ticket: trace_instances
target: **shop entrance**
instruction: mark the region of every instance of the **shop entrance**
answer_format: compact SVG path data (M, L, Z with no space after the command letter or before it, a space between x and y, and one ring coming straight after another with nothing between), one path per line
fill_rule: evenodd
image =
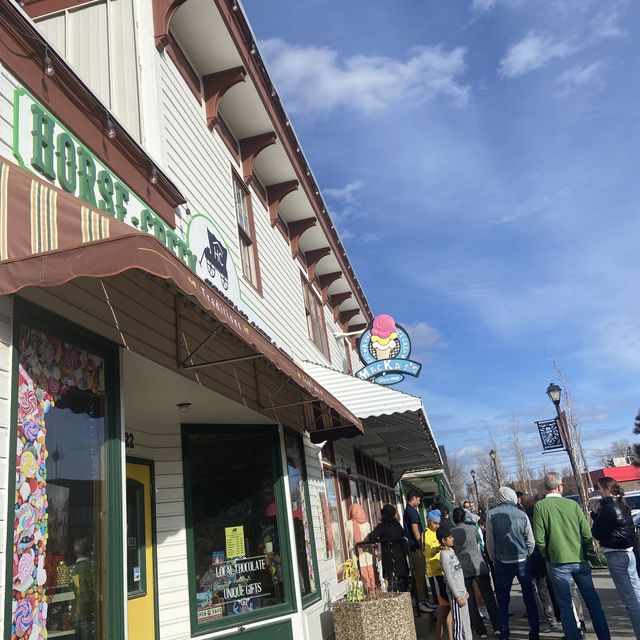
M126 499L127 527L126 540L128 611L128 638L138 640L156 640L157 635L156 624L156 602L154 548L154 531L152 479L152 462L136 461L127 461Z

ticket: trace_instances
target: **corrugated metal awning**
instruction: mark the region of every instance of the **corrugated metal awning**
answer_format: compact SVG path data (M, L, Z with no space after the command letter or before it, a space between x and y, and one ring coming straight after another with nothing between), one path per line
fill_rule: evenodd
M303 362L303 368L352 413L362 420L364 427L364 435L353 438L353 444L364 452L390 468L396 482L408 471L437 470L442 469L443 463L421 399L417 397L355 377L315 363Z

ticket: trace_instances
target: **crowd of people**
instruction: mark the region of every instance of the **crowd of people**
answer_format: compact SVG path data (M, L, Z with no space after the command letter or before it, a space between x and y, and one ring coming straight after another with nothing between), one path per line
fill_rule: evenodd
M414 490L407 494L403 523L399 523L394 505L383 506L381 522L363 540L368 543L381 543L383 576L392 590L413 592L418 611L435 616L434 640L471 640L473 631L479 639L488 637L485 619L489 620L494 636L509 640L510 598L514 578L519 582L526 611L530 640L539 640L540 634L562 629L565 640L581 640L587 633L583 609L584 602L597 640L610 640L611 636L605 611L593 582L589 558L594 552L594 540L598 542L619 596L626 609L636 638L640 640L640 593L635 528L630 510L624 501L624 492L614 479L606 477L599 479L599 507L591 516L591 525L577 502L563 497L562 475L551 472L544 477L544 495L536 498L502 486L499 491L499 503L487 512L472 513L469 501L450 511L446 505L434 502L427 511L425 527L419 511L422 496ZM369 569L365 569L368 581L372 579ZM363 564L368 567L371 560L365 557ZM481 613L482 605L486 610L485 618Z

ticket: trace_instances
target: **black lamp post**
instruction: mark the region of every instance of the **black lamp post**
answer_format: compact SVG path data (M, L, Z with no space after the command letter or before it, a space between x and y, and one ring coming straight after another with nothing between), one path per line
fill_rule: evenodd
M571 440L565 415L560 408L561 393L562 391L560 386L554 383L550 383L546 392L556 409L558 426L572 469L577 490L582 503L583 509L587 510L587 497L585 493L580 473L576 462L572 439Z
M478 487L476 479L476 474L475 470L472 469L470 472L471 474L475 490L476 500L476 510L478 510L479 506L479 496Z
M497 455L496 451L492 449L489 453L490 458L491 457L493 464L498 487L502 486L501 480L497 464Z

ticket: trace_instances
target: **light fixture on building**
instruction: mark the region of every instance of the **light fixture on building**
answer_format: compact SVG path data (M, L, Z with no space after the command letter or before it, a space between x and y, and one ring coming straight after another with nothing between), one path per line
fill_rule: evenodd
M55 69L52 62L51 58L49 54L49 47L45 45L45 53L43 65L43 70L46 76L50 77L55 74Z
M276 91L273 87L271 90L271 96L274 97L276 96Z
M239 6L237 0L234 0L232 8L233 11L235 12L239 11Z
M150 176L150 180L151 184L157 184L158 180L158 173L157 169L154 164L152 166Z
M256 55L257 51L255 44L252 44L251 47L250 51L251 55Z
M185 413L189 412L192 403L188 402L181 402L176 404L176 408L177 407L179 412L181 413Z
M116 137L116 131L112 120L109 113L106 111L106 119L105 132L108 138L113 139Z

